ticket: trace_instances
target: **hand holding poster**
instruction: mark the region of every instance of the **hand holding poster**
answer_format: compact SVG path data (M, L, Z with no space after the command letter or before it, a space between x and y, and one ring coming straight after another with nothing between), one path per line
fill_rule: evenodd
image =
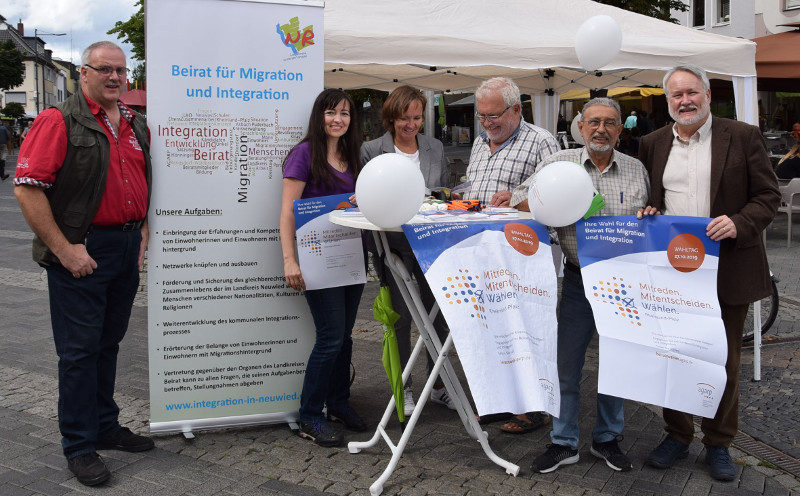
M578 248L586 295L592 307L600 339L600 362L598 390L602 393L649 403L706 417L714 417L726 383L725 363L727 356L727 343L717 295L717 274L719 243L710 240L706 234L707 218L659 216L638 220L633 216L596 217L577 224Z
M295 200L294 205L298 258L306 288L310 290L335 287L366 282L366 274L361 230L332 224L328 219L328 213L342 206L351 207L348 194L344 194Z
M557 285L547 230L533 220L508 222L475 222L412 224L403 226L406 235L449 326L479 414L509 411L516 413L544 410L556 416L561 408L556 359L556 319Z

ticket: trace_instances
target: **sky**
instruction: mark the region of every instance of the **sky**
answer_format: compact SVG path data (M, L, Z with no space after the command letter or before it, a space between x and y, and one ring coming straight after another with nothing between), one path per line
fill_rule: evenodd
M130 45L124 44L115 35L107 35L107 31L113 28L116 21L127 21L136 10L135 0L3 0L0 4L0 15L6 18L6 22L15 27L21 18L25 36L34 36L34 30L38 30L38 36L46 43L45 48L53 50L53 57L80 65L80 56L83 49L94 41L108 40L120 44L128 57L128 66L132 68L137 62L131 60ZM63 36L49 36L41 33L67 33Z

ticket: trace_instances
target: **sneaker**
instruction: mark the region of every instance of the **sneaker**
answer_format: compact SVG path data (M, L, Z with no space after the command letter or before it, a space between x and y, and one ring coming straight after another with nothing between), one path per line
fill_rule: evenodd
M668 435L650 454L645 462L651 466L656 468L665 469L671 467L678 459L682 459L688 457L688 445L682 443L676 439Z
M736 475L736 471L727 447L721 446L706 446L706 456L705 460L709 467L709 472L712 478L721 481L731 481L735 479Z
M68 459L68 468L76 477L79 482L87 486L93 486L101 484L109 479L111 474L104 463L102 459L96 452L84 454Z
M443 387L439 389L433 389L431 393L431 401L435 403L443 405L452 410L457 410L445 387Z
M327 412L327 417L329 421L337 421L343 423L348 430L359 432L364 432L367 428L363 420L349 405L346 404L342 407L338 408L328 407Z
M413 397L413 390L410 388L405 388L404 393L404 416L408 417L413 414L413 411L415 407L415 403Z
M135 434L126 427L122 427L118 430L111 434L100 437L95 444L96 449L101 450L117 450L129 452L138 452L150 450L155 447L153 440L145 436Z
M554 471L563 465L573 464L579 462L579 455L577 450L564 445L554 444L548 444L545 452L534 459L531 468L534 472L547 473Z
M630 459L626 455L621 452L618 445L618 441L622 440L622 436L620 435L614 439L606 442L593 442L589 452L598 458L605 460L608 466L614 470L623 472L630 471L632 467Z
M323 421L314 423L299 422L299 429L298 434L301 438L308 439L323 447L330 447L341 446L344 442L344 437L330 426L328 423Z

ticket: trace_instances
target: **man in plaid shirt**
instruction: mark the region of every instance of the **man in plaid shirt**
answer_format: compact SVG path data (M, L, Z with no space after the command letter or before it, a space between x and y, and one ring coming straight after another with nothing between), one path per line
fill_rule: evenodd
M476 91L476 116L484 130L476 139L473 145L466 176L471 183L470 191L465 197L479 200L483 205L508 206L512 190L533 174L535 168L540 161L559 150L557 140L546 130L528 123L522 120L520 92L518 87L511 79L499 77L484 81Z

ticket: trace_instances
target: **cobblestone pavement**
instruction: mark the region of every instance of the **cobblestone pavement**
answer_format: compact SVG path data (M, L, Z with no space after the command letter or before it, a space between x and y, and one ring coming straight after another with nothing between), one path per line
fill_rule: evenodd
M60 450L56 406L56 359L50 332L46 285L39 268L30 261L30 234L13 195L10 181L0 183L0 290L2 306L0 354L0 495L44 494L49 495L100 493L118 495L316 495L321 494L364 495L389 462L390 450L383 445L351 455L346 448L322 449L295 436L285 424L198 433L192 441L178 435L158 436L154 451L137 453L102 452L114 475L107 485L90 489L79 484L67 469ZM486 458L478 445L468 437L455 414L438 405L427 405L402 459L384 487L384 494L420 495L433 494L476 495L502 494L617 495L679 494L684 495L735 494L800 495L800 418L800 325L797 318L800 307L800 235L791 248L786 248L785 216L767 233L768 250L773 269L780 278L781 307L777 323L763 347L762 381L752 382L752 347L743 352L740 434L732 451L739 476L731 483L717 483L707 475L701 442L692 443L690 457L666 472L642 466L646 455L659 440L663 426L659 408L631 401L626 402L624 439L620 444L633 460L633 471L617 474L590 455L584 438L579 462L547 475L530 473L530 463L549 441L547 428L524 435L502 434L497 423L485 426L495 453L521 466L521 475L512 478ZM123 424L138 432L146 432L149 413L146 299L141 294L134 307L130 328L120 351L117 396ZM383 412L389 393L380 360L381 327L371 317L371 301L378 284L369 282L354 333L356 378L352 390L352 404L373 427ZM585 439L591 431L597 368L597 345L591 348L584 373L581 427ZM419 385L425 379L422 359L414 372ZM390 424L389 432L396 441L400 434L397 424ZM371 433L351 434L350 440L367 440ZM458 358L451 358L459 371Z

